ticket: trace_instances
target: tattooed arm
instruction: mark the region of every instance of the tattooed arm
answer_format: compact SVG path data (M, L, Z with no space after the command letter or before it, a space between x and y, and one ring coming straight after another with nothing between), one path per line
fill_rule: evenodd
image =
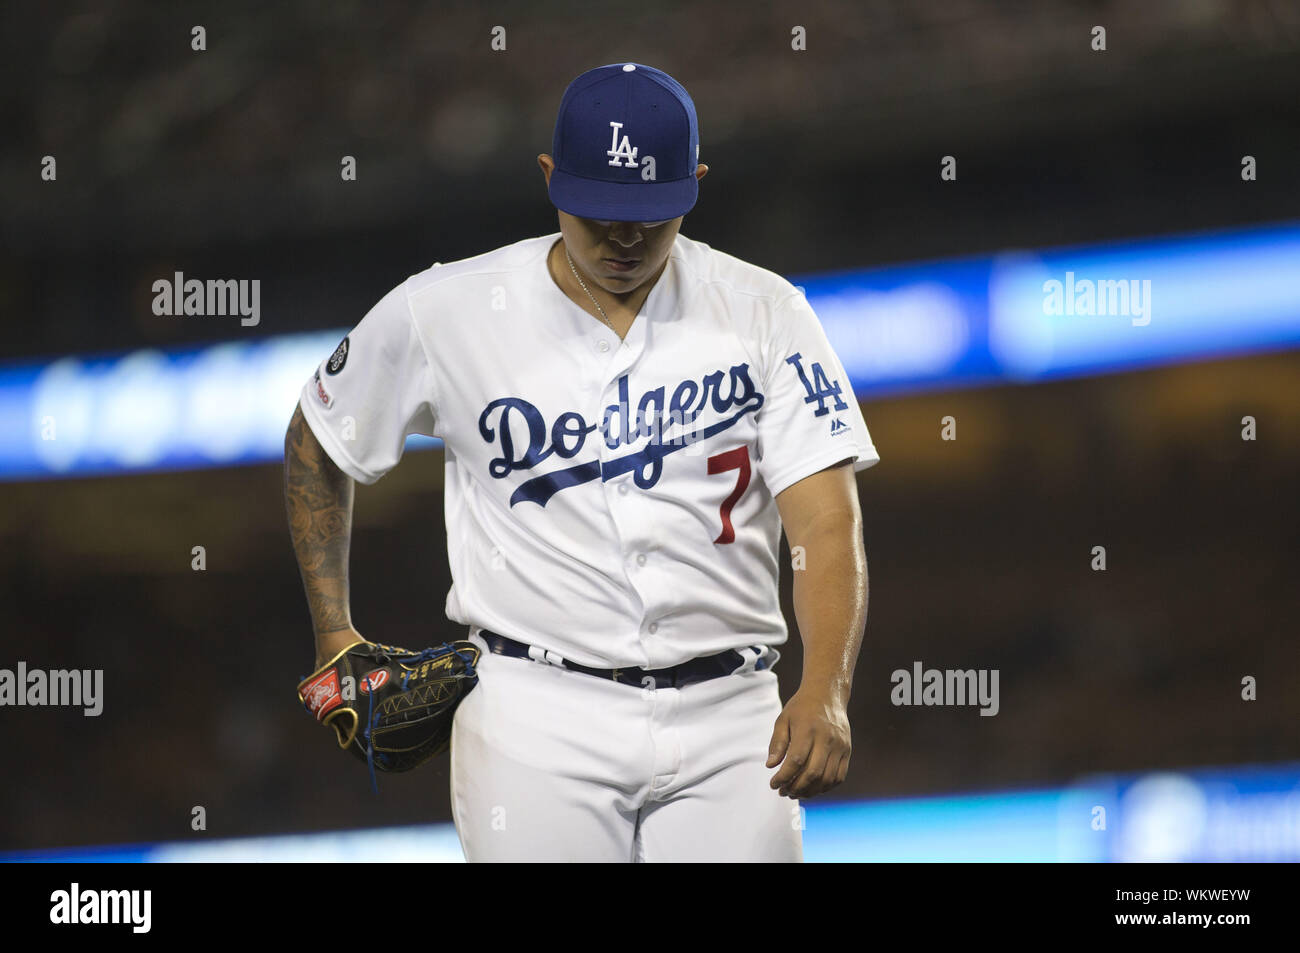
M284 470L286 507L293 545L303 581L313 622L318 667L348 645L361 639L351 622L348 571L354 489L354 481L334 464L317 440L302 414L301 408L297 406L286 433Z

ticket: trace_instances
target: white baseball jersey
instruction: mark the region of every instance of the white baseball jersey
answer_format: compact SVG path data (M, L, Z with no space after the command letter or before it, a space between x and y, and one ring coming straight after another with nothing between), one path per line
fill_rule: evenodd
M300 407L332 461L358 482L373 483L399 462L408 434L434 435L445 441L445 513L452 580L445 613L455 623L486 628L587 666L660 668L734 647L780 645L788 635L778 596L780 522L774 496L799 480L849 457L858 471L879 461L846 373L803 294L779 276L678 234L667 265L624 339L569 299L549 275L546 262L558 232L422 271L384 296L304 386Z

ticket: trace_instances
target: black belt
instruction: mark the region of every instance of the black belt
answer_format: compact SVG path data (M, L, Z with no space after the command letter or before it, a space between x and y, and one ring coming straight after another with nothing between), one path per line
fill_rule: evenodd
M734 673L743 668L759 671L768 668L768 661L762 657L752 661L736 649L695 658L671 667L659 669L630 668L616 669L599 669L578 664L536 647L530 653L530 646L488 630L480 630L480 634L493 654L557 664L570 670L640 688L677 688ZM763 647L753 646L754 651L762 653ZM653 679L654 685L647 684L646 679Z

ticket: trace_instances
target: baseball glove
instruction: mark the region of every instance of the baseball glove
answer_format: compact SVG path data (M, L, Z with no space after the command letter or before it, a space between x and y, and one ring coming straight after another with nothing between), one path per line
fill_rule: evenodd
M418 652L360 640L346 648L311 675L302 680L297 689L299 700L319 723L333 727L340 747L351 751L369 765L373 782L375 768L387 772L403 772L413 769L449 747L455 710L477 683L476 667L481 649L470 641L454 641Z

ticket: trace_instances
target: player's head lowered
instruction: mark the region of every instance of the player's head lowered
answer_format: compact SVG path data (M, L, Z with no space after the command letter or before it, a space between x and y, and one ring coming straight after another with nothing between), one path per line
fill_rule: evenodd
M631 292L658 273L669 255L683 216L694 206L707 166L700 164L698 127L693 100L678 82L658 69L634 63L620 63L589 70L573 81L563 95L555 127L551 154L538 155L552 203L557 207L563 242L578 269L605 290L617 294Z

